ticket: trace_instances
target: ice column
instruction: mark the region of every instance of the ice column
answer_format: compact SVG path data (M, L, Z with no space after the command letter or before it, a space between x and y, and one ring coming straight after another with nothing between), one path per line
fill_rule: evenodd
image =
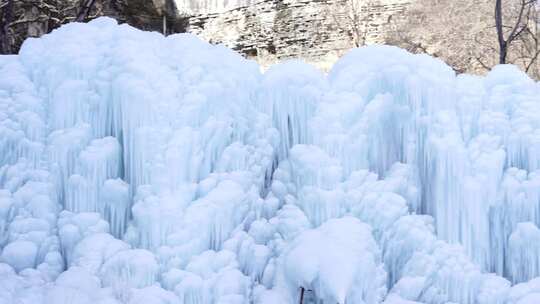
M78 212L90 211L105 214L105 204L100 201L100 195L102 191L104 183L107 179L115 178L119 177L121 165L120 159L121 151L118 141L113 137L104 137L106 138L92 140L89 146L80 153L76 169L76 173L69 178L67 189L66 204L66 209L71 211Z

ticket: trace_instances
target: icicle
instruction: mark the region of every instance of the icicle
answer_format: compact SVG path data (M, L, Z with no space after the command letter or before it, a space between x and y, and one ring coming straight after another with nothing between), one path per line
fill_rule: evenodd
M104 183L108 179L119 177L121 167L120 156L120 147L117 140L111 136L106 138L93 140L80 154L78 160L76 170L79 174L75 174L70 177L67 187L66 204L66 209L71 211L80 212L90 211L91 212L98 212L104 215L106 206L100 199Z
M533 278L540 276L540 230L531 222L517 224L514 232L510 235L506 262L507 268L506 272L513 283L518 283L525 282Z
M101 274L104 286L112 287L115 292L121 292L121 289L132 288L142 288L154 284L157 279L158 275L159 266L153 254L147 250L137 249L120 251L112 256L106 261L101 270Z
M51 169L56 171L58 180L57 182L60 196L60 201L65 204L64 198L69 177L74 174L80 152L87 146L91 138L91 133L90 126L86 124L82 124L68 129L63 129L55 131L50 134L48 139L49 143L48 148Z
M128 221L130 217L130 209L131 209L129 193L129 187L126 183L119 179L110 179L105 181L101 193L100 201L105 205L104 210L104 217L110 224L111 232L115 237L120 238L123 236Z
M162 32L164 36L167 36L167 18L166 14L164 14L162 19L162 23L163 29L162 27Z
M109 232L109 226L107 222L103 221L97 213L79 213L75 214L67 211L63 211L58 219L59 235L62 254L66 266L70 266L73 261L74 250L77 244L84 238L96 233L105 233Z
M525 171L514 168L510 168L506 170L504 178L501 185L500 194L500 202L491 211L490 234L492 257L492 263L493 271L500 275L507 273L504 267L508 264L509 238L516 228L518 223L530 221L537 225L540 225L540 176L537 171L528 175Z
M316 104L322 95L322 90L325 86L321 72L310 66L299 61L291 61L274 66L265 73L262 90L258 97L259 106L264 112L269 114L272 120L273 125L278 131L280 135L280 143L277 151L278 159L282 159L286 157L290 148L297 144L308 144L312 141L308 126L308 121L314 113Z

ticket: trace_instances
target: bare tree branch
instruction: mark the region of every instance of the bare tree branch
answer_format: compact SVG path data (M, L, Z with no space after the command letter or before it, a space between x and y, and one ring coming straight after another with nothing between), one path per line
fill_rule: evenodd
M482 67L483 68L487 71L491 70L491 67L485 63L484 62L481 57L475 57L475 59Z
M536 9L535 6L538 0L520 0L517 17L513 20L513 24L507 38L504 37L504 30L505 26L503 20L503 0L496 0L495 9L495 21L497 32L497 36L499 47L499 63L504 65L507 61L508 50L512 42L526 32L530 24L531 12Z
M83 22L89 16L92 9L95 3L95 0L83 0L83 5L77 16L78 17L74 20L77 22Z
M365 44L367 37L368 30L367 29L369 21L369 14L370 0L342 0L337 2L332 6L330 7L329 14L331 16L336 27L348 35L355 47L361 46Z

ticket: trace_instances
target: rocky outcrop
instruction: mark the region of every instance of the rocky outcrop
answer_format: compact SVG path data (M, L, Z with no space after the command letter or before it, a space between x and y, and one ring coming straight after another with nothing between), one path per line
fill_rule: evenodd
M355 27L365 36L365 43L384 43L391 19L396 16L403 15L411 0L395 0L363 1L360 6L355 7L357 0L274 0L250 1L248 5L242 6L247 0L227 4L233 9L227 9L222 6L213 7L192 5L184 10L190 14L188 30L214 43L221 43L259 61L263 65L287 58L302 58L323 68L328 68L342 53L355 45L353 36ZM356 20L352 19L351 15L355 9L358 15Z
M167 34L185 32L187 25L187 20L184 15L179 13L176 2L172 0L116 0L114 10L107 15L114 17L121 23L127 23L131 25L144 30L164 32L164 30Z
M0 0L0 43L0 53L17 53L23 41L29 37L38 37L66 23L74 21L82 7L84 0ZM127 23L141 29L162 32L164 27L168 33L185 32L187 19L177 11L176 3L172 0L96 0L87 19L91 19L102 16L110 16L122 23Z
M10 0L1 0L0 5L0 53L7 54L12 53L16 53L24 40L28 37L38 37L50 31L64 23L74 20L78 12L78 8L81 4L81 0L26 0L22 1ZM91 14L95 14L102 7L97 4Z
M213 43L221 43L265 65L287 58L300 58L326 69L345 51L356 45L359 31L363 35L362 43L383 43L390 19L402 15L412 0L222 0L96 0L94 8L91 13L91 18L105 15L142 29L169 33L191 32ZM7 53L16 52L25 38L39 36L50 31L64 23L73 21L83 0L0 0L15 2L14 19L20 21L7 27L9 40Z

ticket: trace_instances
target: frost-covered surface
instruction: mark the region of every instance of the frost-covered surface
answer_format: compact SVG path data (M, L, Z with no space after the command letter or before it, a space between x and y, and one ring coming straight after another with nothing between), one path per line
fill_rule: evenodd
M498 66L485 77L458 76L445 64L427 56L411 54L393 47L368 47L351 51L326 75L299 61L280 63L261 75L256 64L221 46L211 46L188 34L163 37L156 33L142 32L108 19L98 19L88 24L69 24L41 38L28 40L18 56L0 56L0 303L86 304L153 303L165 304L298 303L341 303L385 304L441 303L516 304L539 303L540 291L540 86L512 66Z

